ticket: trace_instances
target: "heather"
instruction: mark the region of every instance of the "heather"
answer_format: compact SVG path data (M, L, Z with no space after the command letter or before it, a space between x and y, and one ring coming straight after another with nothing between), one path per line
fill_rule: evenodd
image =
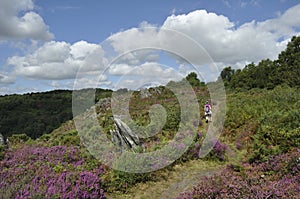
M104 170L101 164L94 161L88 162L88 160L83 158L79 148L72 146L68 147L64 146L59 146L47 147L31 145L24 145L20 147L8 150L0 164L0 174L1 178L0 187L0 196L3 198L104 198L104 192L101 177L104 172Z
M199 179L199 183L194 187L192 191L188 191L180 194L177 198L179 199L183 198L187 199L194 198L265 198L288 198L290 199L299 197L300 189L300 149L296 149L290 152L269 158L265 161L261 163L253 163L231 164L229 165L219 173L211 177L206 177Z

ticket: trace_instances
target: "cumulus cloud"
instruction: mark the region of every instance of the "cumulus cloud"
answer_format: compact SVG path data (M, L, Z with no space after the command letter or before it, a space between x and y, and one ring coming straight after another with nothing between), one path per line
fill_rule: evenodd
M123 88L125 87L131 89L138 89L148 85L154 85L152 84L159 85L166 84L171 80L175 81L180 80L185 77L173 68L162 65L156 62L146 62L140 65L134 66L126 64L115 64L110 67L108 73L111 75L120 76L118 82L111 84L116 89Z
M80 78L77 78L74 83L74 81L69 81L67 85L68 85L69 88L77 90L79 89L88 88L92 88L107 87L112 84L112 82L108 80L107 76L103 74L98 74L96 75L86 75Z
M128 52L121 54L119 53L117 53L121 55L115 57L116 59L114 60L113 58L111 61L112 63L110 64L126 63L126 64L135 66L146 62L157 62L159 59L159 55L156 49L149 49L145 48L147 49L142 49L134 50L130 52Z
M0 0L0 40L15 39L24 39L26 38L40 40L48 40L53 38L55 36L49 32L49 28L44 22L44 21L40 15L33 11L34 7L33 0Z
M164 69L165 68L158 63L156 62L146 62L146 63L139 65L135 66L131 66L126 64L118 64L112 65L109 69L109 74L114 75L128 75L147 76L158 76L163 77L170 76L174 75L169 73L172 72L173 72L174 69L170 68Z
M53 80L70 79L75 78L78 72L81 73L91 73L102 70L104 66L103 63L103 51L100 45L88 43L85 41L81 41L77 42L72 45L66 42L62 42L50 41L52 42L47 42L39 48L33 53L25 56L15 56L8 59L7 64L14 67L14 71L13 73L17 76L24 76L33 79L49 79Z
M223 63L224 66L229 65L238 66L242 63L256 62L268 58L273 59L277 58L278 53L284 49L288 40L293 35L300 34L295 30L300 27L300 19L297 14L300 13L300 4L289 9L284 13L276 18L270 19L262 22L252 21L238 26L225 16L214 13L210 13L205 10L197 10L186 14L176 15L172 15L167 18L161 27L152 28L152 29L142 27L140 28L134 28L112 35L109 39L117 52L125 52L144 47L150 47L163 48L172 52L179 54L197 64L206 64L210 61L207 57L205 50L215 63ZM174 30L182 34L182 37L178 36L180 34L172 34L170 30ZM184 37L190 37L194 42L187 42L188 39ZM199 50L199 44L204 50Z

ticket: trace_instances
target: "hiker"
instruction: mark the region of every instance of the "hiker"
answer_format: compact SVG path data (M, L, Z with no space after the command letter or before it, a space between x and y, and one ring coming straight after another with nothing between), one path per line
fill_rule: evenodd
M212 115L211 108L212 110L211 106L208 101L206 101L204 106L204 110L206 121L207 124L210 120L211 122L211 113Z

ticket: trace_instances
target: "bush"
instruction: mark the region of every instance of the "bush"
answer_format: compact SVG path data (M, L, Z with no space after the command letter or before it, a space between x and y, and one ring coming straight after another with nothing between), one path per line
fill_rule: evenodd
M215 144L213 148L206 157L208 159L216 160L221 161L225 161L227 159L226 154L227 149L228 151L228 147L227 145L222 143L218 140L216 141L212 140L211 142L215 143Z
M111 192L112 193L118 191L125 193L131 188L138 183L142 183L151 180L153 180L151 173L129 173L121 171L116 170L112 170L105 174L105 175L103 179L104 181L104 187L107 192Z
M8 138L8 144L11 145L15 145L19 144L24 143L30 140L31 138L25 134L16 134L12 135L12 136Z

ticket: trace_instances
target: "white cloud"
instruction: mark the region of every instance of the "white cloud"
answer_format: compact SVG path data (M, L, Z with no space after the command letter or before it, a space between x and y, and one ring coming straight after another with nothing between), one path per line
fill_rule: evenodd
M53 38L55 36L49 32L49 29L40 15L32 11L34 9L34 5L33 0L0 0L0 40L15 39L27 39L25 38L40 40L48 40ZM19 16L21 12L23 15Z
M54 80L67 79L71 79L75 78L79 69L79 72L84 74L93 73L98 71L102 71L104 66L103 61L103 51L100 45L92 44L82 41L77 42L72 45L68 43L64 42L58 42L52 41L46 43L31 54L24 56L15 56L8 59L7 64L14 67L14 74L18 76L24 76L33 79L50 79Z
M296 32L292 29L295 28L299 28L300 26L300 20L299 16L300 10L300 4L297 5L287 10L284 14L280 16L277 20L275 19L273 23L277 22L280 26L276 28L282 28L290 30L290 32L282 32L282 34L285 34L291 36L291 34L293 34Z
M86 88L93 88L106 87L107 85L111 85L111 81L109 81L106 75L102 74L100 74L95 75L85 75L85 76L81 78L77 78L74 84L74 81L71 81L67 84L69 88L73 89L74 88L76 90Z
M112 64L117 64L121 63L121 64L125 63L132 66L141 64L147 62L157 62L159 59L158 51L153 49L141 49L137 50L134 50L130 52L126 53L123 53L119 56L115 56L116 60L111 60L112 62Z
M135 66L131 66L127 64L116 64L111 66L108 71L109 75L119 76L118 81L114 84L112 84L114 89L124 88L137 89L149 85L154 85L152 84L158 85L165 84L172 80L175 81L181 80L184 76L177 71L173 68L164 66L158 63L154 62L147 62L140 65Z
M222 62L225 64L234 64L241 61L251 61L255 62L262 59L267 58L273 59L282 49L277 44L277 35L263 28L261 24L254 21L246 23L239 27L235 27L235 24L226 17L221 15L217 15L213 13L208 13L203 10L201 11L195 11L188 14L168 17L163 26L163 28L170 28L184 33L190 36L204 48L215 62ZM186 50L189 51L188 47Z
M134 28L130 29L117 33L114 34L108 38L107 42L111 42L111 44L114 48L114 50L120 53L126 53L129 51L136 50L142 48L152 47L154 43L158 44L159 40L157 40L157 29L155 29L155 27L151 26L153 27L146 26L145 28L144 22L141 27L142 28Z
M146 62L146 63L139 65L135 66L131 66L127 64L117 64L110 66L109 70L109 74L114 75L130 75L145 76L149 77L154 76L159 76L161 77L172 76L176 74L169 74L170 71L174 72L172 68L168 68L166 69L158 63L156 62Z
M238 66L251 62L257 62L263 59L276 59L278 54L285 48L288 40L293 35L299 34L296 29L300 27L300 19L298 16L300 12L300 4L289 9L281 15L275 18L260 22L252 21L238 26L223 15L218 15L214 13L209 13L204 10L197 10L186 14L176 15L172 15L167 18L161 27L151 28L134 28L112 35L109 40L116 51L122 53L145 47L163 48L180 56L200 65L208 64L211 60L207 56L205 49L213 61L219 64L227 65ZM184 35L180 38L180 34L185 34L186 36L191 38L195 42L190 42ZM178 31L179 34L174 34L170 31L164 31L164 29ZM199 50L198 44L202 46L205 50ZM252 1L252 5L258 5L256 1Z

